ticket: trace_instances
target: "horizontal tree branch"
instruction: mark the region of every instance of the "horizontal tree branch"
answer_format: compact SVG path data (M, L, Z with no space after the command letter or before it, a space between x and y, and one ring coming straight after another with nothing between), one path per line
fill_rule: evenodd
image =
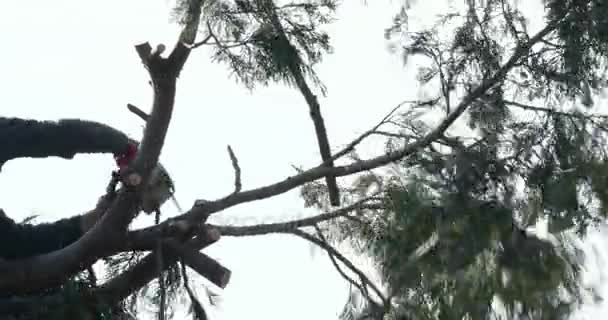
M542 107L538 107L517 102L505 100L505 104L516 107L520 108L520 109L557 115L567 117L577 118L582 119L599 118L604 119L608 119L608 115L598 114L587 114L576 112L567 112L549 108Z
M376 132L378 128L385 124L390 120L394 113L406 103L410 101L399 103L396 107L395 107L377 124L369 130L363 133L353 140L345 147L341 150L334 154L330 159L331 161L335 161L354 150L356 146L360 144L364 139ZM322 165L327 165L329 164L324 162Z
M284 222L274 223L260 224L249 226L229 226L208 224L210 226L217 229L223 236L249 236L264 235L272 233L283 233L303 227L311 227L320 223L341 217L345 217L351 212L355 210L369 208L376 209L382 207L375 204L368 204L369 198L365 198L343 208L337 209L330 212L317 215L311 217Z
M150 253L134 266L112 279L103 284L93 291L93 297L111 305L124 299L141 288L146 284L158 276L157 263L157 257L155 253ZM220 237L220 233L212 228L208 228L205 233L187 241L186 244L192 248L200 250L218 241ZM178 255L166 254L164 257L163 266L167 267L177 262Z
M100 221L77 241L61 250L20 260L0 262L0 292L24 292L35 291L64 282L68 278L80 270L83 265L89 265L105 254L121 246L126 236L127 227L138 211L139 194L141 186L132 186L127 184L119 192L116 200ZM176 82L177 77L188 55L189 49L179 42L168 59L150 55L150 46L146 43L135 47L150 75L154 86L154 96L152 109L136 159L130 169L131 174L136 174L140 176L143 183L147 181L149 174L157 162L164 141L171 117L174 103Z

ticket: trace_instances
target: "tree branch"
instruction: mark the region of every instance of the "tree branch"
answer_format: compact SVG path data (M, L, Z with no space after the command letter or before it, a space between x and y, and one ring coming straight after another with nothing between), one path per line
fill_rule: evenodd
M358 289L369 301L373 303L373 300L370 299L368 290L365 283L360 284L353 279L344 272L338 263L335 256L327 251L329 257L332 264L336 270L342 277L344 279L349 283ZM327 239L323 236L322 231L316 225L315 227L317 234L321 241L328 243ZM362 281L363 283L363 278Z
M387 305L387 299L384 295L368 277L361 271L350 261L334 248L329 244L305 232L297 229L288 232L309 241L315 244L325 250L330 254L339 260L353 272L367 285L375 292L382 301L383 305Z
M532 111L558 115L561 116L582 119L598 118L603 119L608 119L608 115L596 114L586 114L575 112L566 112L553 109L550 108L538 107L517 102L505 100L504 103L511 106L517 107L521 109Z
M191 268L217 286L224 289L230 280L231 271L223 266L215 260L211 258L203 253L199 252L200 249L192 246L180 244L179 242L173 239L168 239L163 242L171 251L176 256L180 258Z
M103 302L111 305L124 299L142 287L147 283L151 281L157 276L156 263L156 254L150 253L139 262L128 270L103 284L93 291L93 295L98 299ZM204 235L197 236L187 242L188 246L200 250L216 242L220 237L220 233L216 230L209 228ZM166 254L164 257L164 264L165 268L175 263L178 258L176 255Z
M127 227L137 212L141 184L137 186L127 184L119 191L117 199L108 211L95 226L74 243L61 250L20 260L0 262L0 292L25 292L39 290L62 282L80 269L84 265L89 265L108 252L120 247L126 236ZM157 163L171 118L175 96L176 80L188 56L189 50L180 41L167 59L151 54L151 46L146 43L135 47L144 65L148 69L154 88L154 98L152 110L144 132L142 143L136 158L129 171L141 176L141 182L146 182L151 171ZM200 16L200 1L192 1L198 3L198 12L195 5L192 13L196 15L187 26L189 32L183 32L182 42L194 38L189 34L197 29Z
M145 112L136 106L132 104L128 103L127 106L128 110L130 111L139 117L145 122L147 122L149 118L149 115Z
M330 158L331 161L334 161L342 157L355 149L355 147L361 143L364 139L376 132L378 128L387 123L387 122L398 109L402 107L405 103L409 103L409 101L405 101L400 103L395 107L377 124L372 128L359 136L351 142L345 147ZM323 165L327 165L330 163L323 162Z
M222 235L229 236L249 236L264 235L272 233L285 233L303 227L310 227L322 222L332 220L340 217L344 217L354 210L370 207L372 206L365 203L371 199L369 198L365 198L345 207L326 213L321 214L306 218L279 223L275 223L261 224L249 226L225 226L208 224L209 226L218 230Z
M234 193L236 193L240 192L242 188L241 175L241 170L236 157L230 145L228 145L227 148L231 161L234 171L235 179L235 183L234 181L235 188Z

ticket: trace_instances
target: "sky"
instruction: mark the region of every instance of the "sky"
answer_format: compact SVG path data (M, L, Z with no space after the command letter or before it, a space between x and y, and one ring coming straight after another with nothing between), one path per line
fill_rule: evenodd
M168 0L95 1L39 0L27 1L5 0L0 2L0 55L2 116L41 119L80 118L107 123L137 138L141 137L143 123L124 108L129 102L149 111L152 97L147 75L133 47L147 40L154 46L161 42L172 48L180 29L169 21L171 4ZM186 209L197 199L216 199L233 191L233 172L225 146L231 145L239 159L244 189L254 188L281 180L294 173L292 165L310 167L319 164L319 158L313 126L303 99L294 89L277 84L249 91L231 79L227 65L212 63L206 50L197 50L191 55L179 80L175 111L160 161L174 177L179 203ZM348 286L339 276L324 253L298 238L274 235L257 237L225 238L204 251L233 271L231 282L222 293L221 307L209 311L214 320L234 320L243 318L335 320L346 301ZM336 149L372 126L399 102L416 97L418 90L414 83L414 73L403 68L400 58L388 52L383 33L401 1L345 1L338 13L338 21L328 27L335 51L317 69L329 92L320 102L332 146ZM55 220L83 212L91 208L104 191L113 163L110 155L82 155L70 160L52 158L13 160L4 165L0 178L0 194L11 195L0 200L0 206L16 221L37 213L39 222ZM240 205L213 216L209 221L218 224L251 224L281 221L313 214L312 210L306 209L296 190L270 199ZM133 226L140 227L153 223L153 217L140 216ZM363 156L382 151L382 146L372 144L362 152ZM603 235L596 234L585 244L588 248L603 241ZM168 203L162 210L168 217L179 213ZM608 308L586 310L581 316L591 316ZM428 5L423 12L430 15L438 9ZM604 278L593 273L589 278L592 283ZM605 259L605 249L597 255Z

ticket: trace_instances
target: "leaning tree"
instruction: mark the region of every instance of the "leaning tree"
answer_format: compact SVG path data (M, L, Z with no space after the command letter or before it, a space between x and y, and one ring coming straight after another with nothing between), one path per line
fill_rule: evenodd
M126 317L130 300L153 281L157 282L159 317L164 318L171 298L181 287L191 300L194 317L206 319L205 310L192 291L186 266L221 288L229 284L230 270L200 251L225 236L249 236L280 233L296 235L325 249L338 272L354 287L353 296L363 297L363 308L357 309L350 300L343 317L414 319L485 319L500 311L512 318L554 319L567 316L581 299L580 264L568 240L573 231L584 233L590 224L604 219L606 165L604 147L606 116L591 113L592 97L605 87L606 25L603 0L546 0L545 25L533 33L516 2L504 0L465 1L463 6L450 6L428 29L408 30L406 17L417 7L404 6L385 35L400 36L404 57L418 58L420 83L435 91L434 95L402 103L377 124L341 148L330 147L316 91L326 93L313 68L330 48L329 39L318 27L330 22L337 5L333 0L312 0L279 4L271 0L179 0L174 13L182 28L179 40L167 55L164 45L139 44L135 48L151 79L154 95L149 115L131 104L129 109L145 119L145 130L135 160L119 175L120 189L111 184L112 201L101 220L78 241L58 251L19 260L0 261L0 292L10 292L12 297L3 301L2 310L31 317ZM320 164L278 182L243 191L237 156L228 148L234 171L234 191L218 200L197 200L188 211L145 228L134 230L128 228L140 208L142 192L156 166L173 112L178 77L191 54L204 47L211 48L214 60L228 64L239 81L249 88L278 81L294 87L307 104L321 154ZM249 226L212 225L206 222L209 216L244 203L273 197L300 187L307 206L315 206L324 213L295 221ZM335 247L345 242L379 264L380 283L376 283ZM387 137L386 152L368 159L358 158L356 148L373 136ZM548 220L554 242L546 241L525 233L525 229L543 219ZM103 259L113 278L98 284L89 266ZM354 176L354 183L338 188L337 177ZM65 150L55 150L55 155L65 155Z

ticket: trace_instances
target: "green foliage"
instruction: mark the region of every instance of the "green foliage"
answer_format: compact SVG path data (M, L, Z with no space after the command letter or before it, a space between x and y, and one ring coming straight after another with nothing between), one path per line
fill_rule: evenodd
M61 286L40 292L12 298L13 302L18 299L30 307L13 315L1 314L2 319L28 320L35 319L61 320L66 319L98 319L102 320L119 319L126 312L119 306L110 306L96 303L89 299L88 291L92 288L90 283L81 279L83 275L79 274L77 276L69 280Z
M272 82L282 82L293 86L296 80L291 77L290 68L297 68L312 79L316 85L323 87L312 67L321 61L323 54L331 50L328 34L320 30L321 26L332 21L332 15L337 5L335 0L319 0L289 3L278 6L271 0L213 0L204 2L202 20L207 34L212 37L213 53L212 60L228 64L233 75L248 88L252 89L258 84L267 85ZM179 1L174 12L175 19L184 24L188 1Z
M511 319L566 319L587 296L592 295L580 283L582 255L572 240L577 236L584 236L590 226L605 218L607 200L606 116L579 111L578 106L591 107L586 96L596 94L608 85L605 77L607 52L605 1L546 1L546 23L550 32L532 47L527 42L534 37L527 30L527 22L515 1L495 0L470 1L462 7L448 6L430 27L410 31L408 15L416 6L404 7L397 15L386 33L387 38L402 36L404 62L417 55L419 84L437 92L426 113L442 116L453 111L457 104L464 100L468 109L461 118L468 126L440 137L432 144L400 162L396 173L384 177L384 208L357 213L358 220L331 226L336 240L348 239L360 253L374 259L392 304L373 318L402 319L489 319L498 314ZM430 131L419 118L409 115L399 118L400 135L420 138ZM356 313L353 301L349 302L342 319L365 318L364 314L378 303L370 302ZM542 221L548 221L550 240L541 239L524 231ZM393 137L387 142L387 152L400 147L407 141ZM355 181L352 190L367 189L364 179ZM481 85L486 89L469 101L467 97ZM512 58L514 52L523 52L523 56ZM496 82L488 82L501 74Z

